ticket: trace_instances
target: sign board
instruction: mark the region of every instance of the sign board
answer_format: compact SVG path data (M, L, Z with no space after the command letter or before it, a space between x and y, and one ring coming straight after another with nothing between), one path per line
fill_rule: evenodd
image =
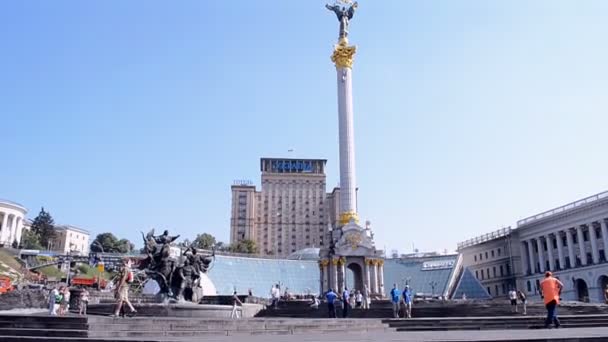
M434 261L427 261L423 263L422 267L422 271L429 270L450 269L454 267L455 261L453 260L438 260Z
M271 168L272 172L281 172L288 173L292 172L299 173L313 173L313 162L309 160L271 160Z

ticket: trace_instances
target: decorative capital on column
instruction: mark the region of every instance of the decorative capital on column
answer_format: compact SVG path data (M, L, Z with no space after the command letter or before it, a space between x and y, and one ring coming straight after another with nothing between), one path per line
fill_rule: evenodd
M356 46L349 46L347 38L341 38L338 44L334 46L334 51L331 57L331 61L335 63L336 68L352 68L354 55L356 52Z
M359 221L358 216L356 212L352 211L348 211L340 214L340 218L339 220L341 225L343 226L347 224L352 220L350 219L354 220L358 225Z

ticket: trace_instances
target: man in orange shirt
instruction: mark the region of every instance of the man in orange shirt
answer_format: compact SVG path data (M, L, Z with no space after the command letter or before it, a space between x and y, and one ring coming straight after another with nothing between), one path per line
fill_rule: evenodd
M544 301L547 311L547 317L545 323L545 328L549 328L550 324L553 323L557 329L560 325L559 319L557 317L557 305L559 304L561 292L563 288L563 284L557 279L553 277L551 272L547 271L545 274L545 278L540 284L541 295L544 299Z

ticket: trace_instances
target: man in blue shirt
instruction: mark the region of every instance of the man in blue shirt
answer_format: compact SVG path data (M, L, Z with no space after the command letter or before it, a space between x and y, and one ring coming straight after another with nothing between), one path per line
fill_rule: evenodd
M343 318L346 318L348 314L348 311L350 303L350 294L346 286L345 286L344 290L342 294L343 308Z
M406 285L404 290L402 294L404 303L405 305L405 315L407 318L411 318L412 300L412 294L410 290L409 285Z
M326 297L328 309L329 318L336 318L336 311L334 303L337 297L338 297L336 293L330 288L326 294Z
M399 318L399 314L400 300L401 294L397 286L397 284L394 284L392 289L390 293L391 297L391 301L393 305L393 312L394 318Z

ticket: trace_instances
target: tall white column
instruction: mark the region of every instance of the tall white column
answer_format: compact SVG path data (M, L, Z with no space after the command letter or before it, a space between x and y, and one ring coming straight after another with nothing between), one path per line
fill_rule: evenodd
M2 213L4 214L3 218L2 225L0 233L0 242L4 242L4 240L8 238L7 235L8 227L8 214L6 213Z
M330 268L332 275L332 289L337 292L339 292L338 285L338 276L337 265L334 265L332 260L332 263L330 263Z
M522 241L520 244L520 248L521 262L522 272L524 276L527 275L528 272L527 271L529 267L529 265L527 253L526 246L525 242Z
M567 239L568 254L570 262L570 267L573 268L577 266L576 263L576 258L574 250L574 245L572 233L573 233L569 228L565 231Z
M599 252L597 242L597 238L595 228L593 222L592 222L588 224L588 225L590 241L591 241L592 256L592 260L593 264L598 264L599 262Z
M325 293L328 290L329 284L328 278L329 274L328 269L329 265L323 265L323 280L322 284L323 288L321 294Z
M554 234L556 234L557 246L559 262L560 269L565 269L565 260L563 248L563 243L561 235L561 231L560 233L559 231Z
M531 239L527 240L528 250L528 254L529 258L528 258L530 265L531 274L537 273L536 272L536 264L533 247L533 241L534 240Z
M345 288L347 284L346 283L346 276L345 265L343 264L341 265L340 266L341 280L341 284L339 285L340 289L340 291L344 291Z
M357 220L355 155L354 132L354 121L352 91L352 70L353 58L357 47L348 45L347 39L344 36L335 47L332 59L336 67L338 98L339 132L340 185L340 224L347 224L350 219Z
M553 250L553 241L552 236L548 234L545 236L545 240L547 244L547 257L549 262L549 266L551 271L555 271L556 270L555 266L555 262Z
M577 233L577 237L579 248L581 264L582 266L586 266L588 262L587 260L587 256L585 246L584 236L583 231L583 227L579 225L576 228Z
M601 219L600 221L602 238L603 242L604 256L605 259L608 259L608 227L605 220Z
M537 237L536 239L537 251L538 255L538 259L540 266L540 272L543 273L544 273L546 269L545 265L544 252L543 245L541 239L541 237Z
M371 285L370 292L375 294L378 293L377 284L377 269L375 264L372 264L371 267Z
M366 282L365 284L368 290L371 292L371 287L370 270L370 266L367 262L367 260L365 260L365 278Z
M383 264L381 263L377 266L378 268L379 274L378 278L379 284L379 292L383 297L385 292L384 287L384 279L383 268Z

